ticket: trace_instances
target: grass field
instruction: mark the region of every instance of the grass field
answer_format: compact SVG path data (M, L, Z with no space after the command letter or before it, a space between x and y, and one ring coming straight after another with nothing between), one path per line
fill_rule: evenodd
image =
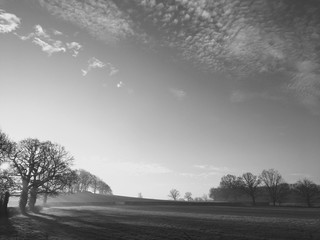
M202 206L180 206L160 205L156 206L144 205L133 206L123 205L112 205L110 206L93 206L59 207L44 208L37 214L32 213L26 216L19 214L14 214L6 221L2 220L0 227L0 239L134 239L138 240L161 239L229 239L300 239L320 239L320 209L293 208L251 207Z

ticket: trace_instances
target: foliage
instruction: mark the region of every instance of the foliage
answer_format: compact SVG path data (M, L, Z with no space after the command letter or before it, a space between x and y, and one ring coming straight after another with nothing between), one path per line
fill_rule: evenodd
M319 196L320 192L320 188L312 181L306 178L302 179L304 180L300 180L294 185L294 189L298 195L299 195L303 198L306 203L308 207L311 207L314 200Z
M256 203L256 198L258 191L257 192L259 184L260 186L261 181L258 177L258 176L251 174L253 173L247 172L248 173L244 173L239 179L239 186L242 191L251 197L252 201L252 204L255 205Z
M190 192L186 192L184 196L184 200L185 199L188 201L192 201L193 200L192 195L192 193Z
M180 192L179 191L175 189L171 189L169 193L168 197L173 199L174 201L178 200L178 199L180 196Z
M285 185L283 185L284 181L284 180L281 175L277 170L273 169L268 169L270 170L263 170L260 176L261 181L263 182L267 189L269 194L269 195L274 207L276 204L276 202L279 202L283 196L286 191Z

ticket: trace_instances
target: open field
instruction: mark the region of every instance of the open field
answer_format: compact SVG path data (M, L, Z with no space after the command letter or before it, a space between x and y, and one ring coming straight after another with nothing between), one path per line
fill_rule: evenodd
M9 220L0 222L0 239L134 239L138 240L161 239L237 239L316 239L320 239L320 209L255 207L197 206L178 206L160 205L156 206L144 205L135 206L121 205L113 205L109 206L93 206L59 207L44 208L38 213L25 216L18 214L13 215Z

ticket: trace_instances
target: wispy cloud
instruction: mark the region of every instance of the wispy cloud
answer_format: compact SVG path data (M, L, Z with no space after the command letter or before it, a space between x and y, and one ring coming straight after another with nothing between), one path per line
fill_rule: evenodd
M41 47L42 51L47 53L50 57L53 53L64 52L67 50L65 48L61 46L61 42L55 42L54 45L50 45L50 44L36 37L31 41L35 44Z
M109 76L112 76L118 73L120 71L114 65L108 62L108 63L103 62L100 60L94 57L93 57L88 60L88 64L86 68L85 69L81 69L82 75L85 76L93 69L100 68L106 68ZM123 83L121 82L119 82L117 87L122 87L123 85Z
M90 0L86 0L81 2L74 0L65 1L55 0L45 1L47 0L39 0L40 4L46 8L53 14L58 16L66 20L70 21L87 30L93 35L109 43L112 43L125 38L129 35L133 35L134 33L129 19L125 17L125 14L119 10L115 3L111 1L104 1L100 0L96 1Z
M226 173L231 172L233 171L229 168L225 167L219 167L211 165L194 165L194 168L205 170L213 172L222 173Z
M120 80L117 84L117 88L120 88L124 86L124 83L121 81Z
M81 46L80 44L76 42L72 42L70 43L66 43L67 48L73 52L72 56L75 57L77 57L79 53L79 52L82 48L82 44Z
M46 53L50 56L55 53L71 51L73 56L75 57L78 55L79 51L82 47L79 43L75 42L68 43L65 43L52 37L51 35L62 35L62 33L56 30L51 30L51 34L47 31L40 25L39 24L34 26L34 32L31 33L25 36L23 36L16 34L20 39L24 41L29 40L36 45L41 47L42 51Z
M82 75L85 76L93 69L99 68L103 68L107 65L105 63L94 57L93 57L88 60L88 64L86 68L87 69L82 69L81 72L82 70Z
M103 166L115 173L117 172L129 176L150 175L159 174L165 174L172 173L172 170L169 169L157 163L136 162L133 162L128 161L124 162L116 162L104 164Z
M258 99L262 99L274 101L282 101L285 99L279 95L274 94L276 93L270 93L266 91L258 92L253 92L238 90L234 90L231 95L230 97L230 101L233 103L240 103L252 100Z
M302 105L306 106L312 113L316 115L320 115L320 72L319 70L320 64L312 61L300 61L302 62L297 62L296 67L297 71L292 74L292 78L290 83L288 84L287 89L292 92L292 94L296 96Z
M15 31L18 27L19 28L21 20L16 15L9 13L5 12L4 10L0 9L0 33L7 33Z
M283 73L293 77L289 85L285 79L280 81L278 87L282 89L284 94L288 91L294 94L301 104L313 110L319 108L319 90L318 83L319 73L310 69L310 64L320 64L320 6L318 1L305 1L303 9L298 2L270 1L266 0L258 1L240 1L210 0L196 1L192 0L166 1L143 0L137 1L123 1L119 4L115 4L114 1L95 0L85 0L80 2L75 0L66 1L58 0L38 0L49 12L66 20L73 22L108 44L124 40L137 40L152 47L154 50L166 48L174 50L175 58L186 60L192 63L196 68L210 72L220 72L229 74L234 78L247 80L250 75L265 73ZM235 93L232 97L232 101L239 102L249 99L247 94L242 95ZM173 93L180 99L185 97L184 93L176 89ZM293 24L282 24L287 21ZM271 95L271 99L275 97Z
M172 93L173 96L179 100L181 100L186 99L184 98L188 95L187 94L184 90L180 89L179 89L172 88L168 90Z

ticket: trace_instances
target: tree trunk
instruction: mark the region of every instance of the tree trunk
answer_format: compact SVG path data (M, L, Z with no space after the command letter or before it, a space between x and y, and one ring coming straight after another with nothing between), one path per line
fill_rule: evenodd
M1 208L3 209L1 209L4 214L5 217L8 217L8 210L7 208L10 196L10 193L7 191L6 190L3 201Z
M48 193L45 193L43 199L43 205L45 206L47 203Z
M34 187L30 190L29 203L28 201L29 209L34 212L35 210L35 205L37 197L37 188L34 188Z
M22 189L20 197L19 204L20 211L24 214L26 213L26 206L28 199L28 182L26 180L22 180Z
M255 196L254 195L250 196L252 197L252 203L254 207L256 204Z

